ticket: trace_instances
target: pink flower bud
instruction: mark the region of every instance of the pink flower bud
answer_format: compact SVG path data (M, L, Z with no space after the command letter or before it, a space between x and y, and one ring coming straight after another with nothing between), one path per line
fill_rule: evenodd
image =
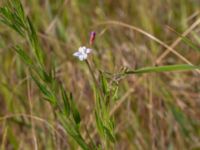
M96 34L96 32L91 32L90 37L90 44L91 46L94 42Z

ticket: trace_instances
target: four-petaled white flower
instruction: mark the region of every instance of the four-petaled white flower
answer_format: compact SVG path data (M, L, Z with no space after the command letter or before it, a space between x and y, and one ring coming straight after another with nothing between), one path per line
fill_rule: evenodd
M87 59L88 54L91 53L92 49L87 48L84 46L82 47L80 47L77 52L73 53L73 56L80 58L78 59L82 61Z

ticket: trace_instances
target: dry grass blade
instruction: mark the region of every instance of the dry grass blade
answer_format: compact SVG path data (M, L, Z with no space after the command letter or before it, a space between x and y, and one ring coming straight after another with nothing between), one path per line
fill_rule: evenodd
M59 133L60 132L56 130L54 126L49 123L49 122L44 119L37 116L35 116L27 114L11 114L7 115L0 117L0 121L1 121L13 118L20 117L31 118L44 124L51 129L52 129L52 135L54 130L58 136L59 135L62 139L64 137Z
M198 19L185 31L182 35L182 37L178 37L169 47L172 49L173 49L181 42L182 38L183 37L187 36L190 32L200 24L200 19ZM156 64L160 64L161 62L171 51L168 47L156 60L155 62Z
M165 43L154 36L139 28L125 23L117 21L107 21L105 22L99 23L98 26L101 25L116 25L128 28L136 31L148 37L161 45L166 48L171 52L174 54L184 62L190 65L194 65L192 63L183 56L180 54L173 48L169 46ZM198 70L195 71L198 72L200 75L200 71Z

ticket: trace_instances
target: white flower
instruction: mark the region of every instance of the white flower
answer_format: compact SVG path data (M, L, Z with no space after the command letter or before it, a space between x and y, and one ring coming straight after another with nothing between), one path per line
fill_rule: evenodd
M87 49L84 45L83 47L80 47L77 52L73 53L73 56L80 58L78 59L82 61L87 59L88 54L91 53L92 50L88 48Z

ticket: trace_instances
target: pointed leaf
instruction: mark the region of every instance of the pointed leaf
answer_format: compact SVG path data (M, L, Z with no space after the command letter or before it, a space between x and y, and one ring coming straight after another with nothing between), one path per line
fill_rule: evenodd
M52 92L49 91L46 87L46 86L39 82L41 81L37 80L32 74L32 79L34 80L41 92L45 95L45 99L52 103L54 106L56 104L56 100L54 94L53 96Z
M133 70L127 71L123 74L140 74L147 73L156 72L160 72L175 71L185 71L189 70L200 69L200 66L196 66L184 64L180 65L168 65L164 66L152 67L147 67L136 70Z
M100 116L96 110L95 113L95 118L98 131L99 131L100 135L103 135L104 132L102 120L101 120Z
M72 112L74 120L76 123L77 124L79 124L81 120L80 115L78 111L77 107L74 101L74 99L72 93L70 93L70 98L71 106L70 104Z
M61 85L62 99L63 99L64 107L64 111L66 116L68 117L70 114L70 108L69 99L67 94L62 85Z
M101 84L104 95L108 95L107 94L109 91L108 84L106 79L102 72L100 73L101 79Z
M109 129L104 126L104 132L110 141L115 142L115 137L110 133L112 133Z
M33 64L32 60L26 52L19 47L16 47L15 49L18 54L26 64L31 65Z

